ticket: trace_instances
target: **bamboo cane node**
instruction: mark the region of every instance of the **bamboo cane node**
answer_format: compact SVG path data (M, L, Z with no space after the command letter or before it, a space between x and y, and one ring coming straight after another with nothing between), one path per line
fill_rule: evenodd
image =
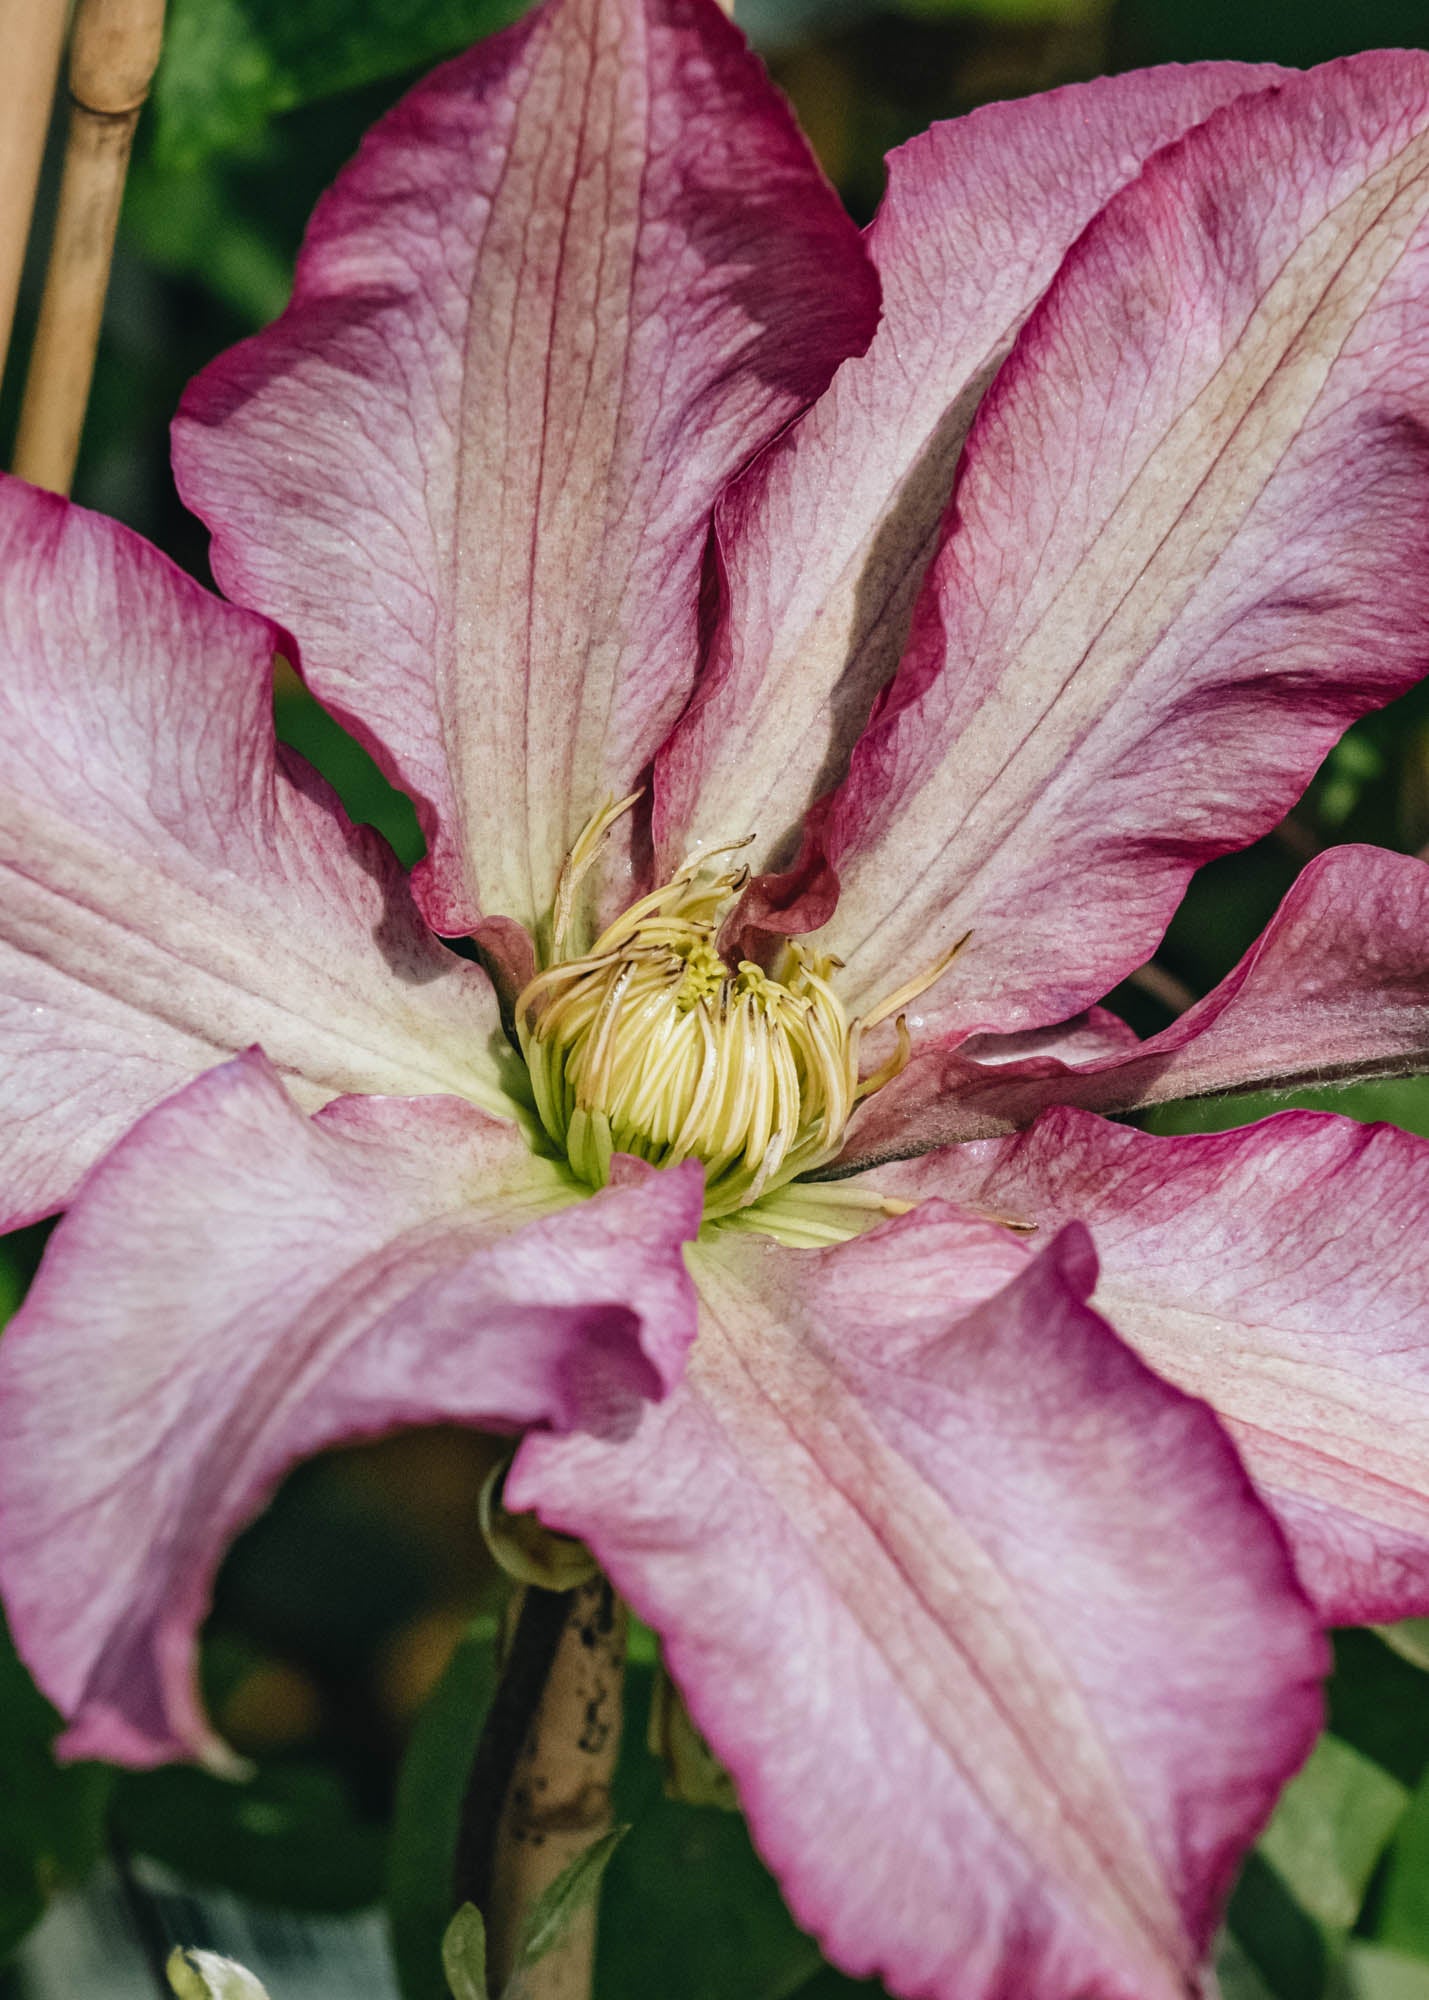
M120 128L132 132L147 97L141 97L130 106L117 109L100 107L80 99L71 87L68 94L72 110L86 120L96 125Z
M42 155L58 78L67 13L66 0L0 0L0 44L6 55L0 70L0 185L5 197L0 206L0 373L5 365Z
M71 113L51 252L15 442L14 471L32 483L67 493L78 455L132 137L161 52L164 0L80 0L74 25L68 79Z
M70 97L85 111L97 116L137 115L147 96L161 53L164 12L163 0L81 0L75 19L68 74Z

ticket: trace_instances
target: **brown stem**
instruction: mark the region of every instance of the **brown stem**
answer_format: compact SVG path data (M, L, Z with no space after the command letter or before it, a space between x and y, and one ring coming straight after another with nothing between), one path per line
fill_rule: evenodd
M37 484L67 493L73 475L90 387L132 138L158 60L162 39L164 0L79 0L71 46L69 80L71 112L54 236L16 441L14 471Z
M0 375L4 371L45 141L54 98L69 0L0 0L0 49L5 52L0 68L0 247Z
M1194 1004L1197 996L1192 989L1163 967L1152 960L1135 969L1128 977L1128 982L1158 1002L1174 1015L1178 1016Z
M1300 865L1312 860L1325 850L1326 844L1312 828L1293 813L1286 816L1272 831L1271 838Z
M560 1638L570 1612L574 1594L527 1587L515 1594L507 1623L508 1636L498 1684L484 1722L464 1791L452 1886L453 1908L469 1900L484 1912L489 1911L496 1846L502 1811L524 1745L542 1698Z
M498 1994L510 1976L523 1926L536 1899L612 1824L611 1784L619 1747L626 1630L624 1608L599 1576L569 1593L528 1590L496 1700L474 1765L458 1868L458 1894L478 1901L487 1919L489 1971ZM522 2000L590 2000L594 1967L596 1912L592 1903L573 1919L562 1941L523 1973ZM512 1747L511 1723L519 1716L525 1725ZM500 1798L499 1812L488 1815L481 1807Z

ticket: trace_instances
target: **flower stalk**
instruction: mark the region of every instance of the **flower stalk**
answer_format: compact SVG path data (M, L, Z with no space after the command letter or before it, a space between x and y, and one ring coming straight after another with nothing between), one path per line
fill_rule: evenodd
M33 483L64 494L71 484L89 395L132 139L161 51L165 0L82 0L76 12L69 62L70 121L53 243L17 433L13 470Z

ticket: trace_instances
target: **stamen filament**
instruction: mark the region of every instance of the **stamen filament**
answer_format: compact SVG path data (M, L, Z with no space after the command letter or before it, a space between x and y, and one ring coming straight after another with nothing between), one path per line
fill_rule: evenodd
M939 980L969 940L972 934L971 929L960 936L948 950L926 970L907 982L885 998L863 1019L865 1029L872 1028L913 1001Z
M562 867L558 880L552 920L552 957L560 959L563 955L578 889L606 845L614 825L640 798L642 792L638 789L620 801L611 803L596 813L583 830Z

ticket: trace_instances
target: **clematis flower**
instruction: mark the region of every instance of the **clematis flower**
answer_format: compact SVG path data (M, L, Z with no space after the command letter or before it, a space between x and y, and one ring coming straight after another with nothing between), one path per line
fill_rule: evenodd
M1346 724L1429 665L1429 57L1367 55L1303 75L1223 64L1129 75L980 111L895 153L884 206L860 238L714 0L554 0L418 87L372 134L315 215L287 313L197 379L174 432L180 489L211 529L219 602L121 528L11 481L0 489L0 932L7 1222L69 1208L0 1354L0 1581L21 1651L68 1719L64 1750L136 1763L221 1754L195 1695L194 1643L224 1546L304 1454L401 1425L453 1418L520 1435L506 1501L583 1540L648 1621L798 1918L841 1966L934 2000L1166 2000L1192 1992L1233 1869L1316 1730L1325 1621L1429 1612L1429 1147L1402 1133L1299 1112L1214 1138L1153 1138L1097 1115L1200 1090L1410 1070L1429 1059L1429 868L1363 847L1323 856L1226 984L1146 1044L1095 1003L1152 952L1193 868L1273 826ZM417 803L429 850L410 880L271 736L268 677L279 651Z

